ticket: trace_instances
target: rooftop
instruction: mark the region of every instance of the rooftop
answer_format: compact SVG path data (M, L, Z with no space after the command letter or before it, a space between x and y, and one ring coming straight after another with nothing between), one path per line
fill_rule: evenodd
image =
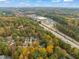
M38 19L44 20L42 19L47 19L47 18L40 16L35 17Z

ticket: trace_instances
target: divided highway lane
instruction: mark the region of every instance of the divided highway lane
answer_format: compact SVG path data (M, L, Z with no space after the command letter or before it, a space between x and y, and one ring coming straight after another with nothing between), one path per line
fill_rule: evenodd
M39 24L42 27L47 30L49 31L57 37L60 38L64 42L71 45L72 47L75 47L79 49L79 42L76 41L70 37L62 33L62 32L59 31L53 27L52 27L54 24L58 23L53 20L49 18L43 17L42 16L38 16L38 15L28 15L27 17L32 18L33 20L36 20L38 22L39 21L41 22L41 24ZM39 17L41 17L39 18ZM41 18L41 19L40 19ZM42 19L43 18L43 19Z
M66 43L72 45L70 46L75 47L79 49L79 45L76 44L71 41L65 37L61 35L55 30L52 28L51 28L45 24L41 23L43 24L38 24L45 29L50 32L54 35L59 38Z
M71 41L77 45L79 45L79 42L72 38L59 31L56 29L55 29L58 33ZM54 24L59 24L60 25L58 22L54 21L53 20ZM53 27L53 29L54 29L54 28Z
M32 20L39 22L37 21L41 21L42 22L38 24L46 30L50 32L54 35L59 38L64 42L71 45L73 47L75 47L79 49L79 45L78 44L74 44L77 42L74 41L75 43L72 42L73 40L74 39L72 39L66 35L64 34L63 34L53 27L52 26L56 23L58 22L52 21L54 20L50 21L51 19L46 18L48 19L46 20L40 20L35 18L38 16L33 15L35 16L30 15L32 16L28 18L32 18ZM68 54L68 57L71 59L76 59L74 57ZM28 16L27 15L27 17L28 17Z

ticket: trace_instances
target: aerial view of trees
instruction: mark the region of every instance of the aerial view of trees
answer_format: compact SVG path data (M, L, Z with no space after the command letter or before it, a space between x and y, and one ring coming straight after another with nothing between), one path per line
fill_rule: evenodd
M54 36L54 35L49 32L45 30L41 27L40 28L39 24L31 19L29 19L25 17L4 17L0 18L0 55L10 56L12 59L72 59L69 57L72 57L76 59L79 59L79 50L76 48L72 48L70 45L63 42L58 38Z
M26 8L20 9L21 8L16 9L15 7L15 12L10 11L12 10L7 9L7 11L3 9L1 10L0 11L0 55L9 56L12 58L10 59L79 59L79 49L75 48L70 45L66 43L65 43L51 33L45 30L43 29L45 28L40 27L38 22L35 21L26 17L18 17L23 15L26 16L29 10L38 15L44 16L50 18L58 23L55 24L55 28L60 31L69 36L73 38L77 41L79 41L79 21L71 18L74 17L78 17L77 13L73 12L74 11L76 10L71 10L71 12L67 9L68 10L64 9L63 10L59 9L43 8L33 8L35 9L31 8L27 9ZM22 12L24 14L17 13L17 11L18 9L18 12Z
M52 9L48 8L50 9L42 9L38 12L36 13L39 15L44 16L50 18L58 23L55 24L55 28L57 29L61 32L69 36L77 41L79 41L79 14L78 9L74 9L70 8L72 9L64 8L55 8L57 9L53 8Z

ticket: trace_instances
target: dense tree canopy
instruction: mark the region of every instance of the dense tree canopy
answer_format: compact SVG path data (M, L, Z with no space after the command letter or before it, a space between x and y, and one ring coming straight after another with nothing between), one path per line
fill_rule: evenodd
M78 55L79 57L79 50L75 48L76 49L72 48L71 47L71 46L65 43L64 43L59 39L49 32L44 30L42 27L40 27L38 23L30 19L24 17L20 17L6 18L8 17L4 18L3 20L3 17L0 21L0 29L1 27L0 32L0 55L3 55L10 56L14 59L53 59L51 58L56 59L64 58L62 59L66 58L66 59L72 55L72 57L77 58L79 58ZM32 39L32 42L29 41Z

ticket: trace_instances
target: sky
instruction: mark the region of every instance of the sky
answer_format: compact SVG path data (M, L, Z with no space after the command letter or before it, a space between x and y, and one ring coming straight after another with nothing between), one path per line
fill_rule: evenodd
M79 0L0 0L0 7L78 7L79 9Z

